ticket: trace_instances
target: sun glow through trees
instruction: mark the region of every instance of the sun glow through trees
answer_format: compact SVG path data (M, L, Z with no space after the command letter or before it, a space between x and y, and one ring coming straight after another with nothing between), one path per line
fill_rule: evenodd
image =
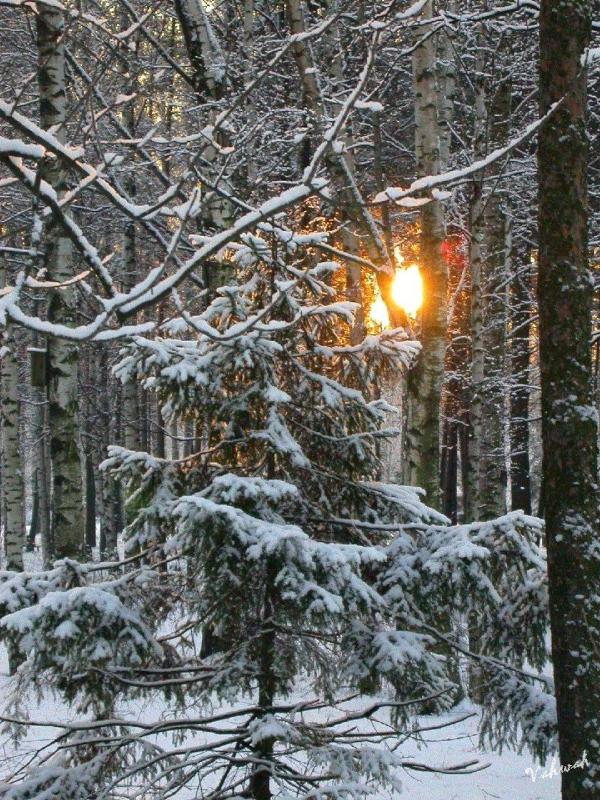
M393 302L405 311L409 317L415 318L417 313L423 302L423 284L419 268L415 263L405 268L400 268L396 270L391 292ZM388 310L381 295L378 291L376 296L369 313L372 321L383 329L390 325Z

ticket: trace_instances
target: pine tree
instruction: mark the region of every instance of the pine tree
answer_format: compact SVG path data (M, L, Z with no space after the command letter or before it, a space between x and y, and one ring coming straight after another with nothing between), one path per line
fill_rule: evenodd
M238 794L255 798L326 795L357 798L381 785L399 790L397 769L405 763L394 747L399 733L418 735L410 720L424 705L447 708L455 691L447 662L435 649L449 638L434 627L442 609L479 612L485 631L477 657L488 679L484 736L494 744L523 740L543 758L552 742L552 699L544 680L522 670L525 659L537 669L545 659L544 634L546 629L544 561L535 543L540 523L518 514L488 523L451 527L442 515L424 505L417 490L378 482L377 442L385 435L386 402L373 397L376 378L385 370L408 368L418 348L402 331L387 331L351 345L352 305L336 299L334 262L319 262L310 244L324 235L295 235L277 220L242 238L224 253L237 280L221 288L205 310L186 310L174 296L181 315L163 324L158 338L135 337L116 371L123 380L134 377L159 396L165 418L192 419L205 433L201 451L176 461L114 447L104 468L129 484L128 560L84 566L67 560L40 574L5 573L0 593L0 634L26 658L19 670L14 715L18 720L26 688L50 687L87 714L87 722L63 729L53 746L68 754L48 767L42 763L4 794L11 800L55 795L63 798L106 797L132 786L147 797L166 798L184 786L216 799ZM158 718L141 724L128 701L151 698ZM392 724L375 735L363 723L387 708ZM210 655L199 655L202 635L211 632Z

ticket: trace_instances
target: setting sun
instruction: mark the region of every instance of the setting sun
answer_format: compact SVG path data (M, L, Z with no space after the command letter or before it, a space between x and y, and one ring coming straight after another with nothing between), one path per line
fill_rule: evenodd
M406 268L396 269L391 291L393 302L405 311L408 316L414 318L423 301L423 287L422 280L418 266L413 264ZM387 328L390 324L388 310L381 295L378 291L369 313L372 322L382 328Z
M414 318L423 301L423 287L422 280L418 266L414 264L406 268L397 270L392 285L392 298L394 302L406 312L409 316Z

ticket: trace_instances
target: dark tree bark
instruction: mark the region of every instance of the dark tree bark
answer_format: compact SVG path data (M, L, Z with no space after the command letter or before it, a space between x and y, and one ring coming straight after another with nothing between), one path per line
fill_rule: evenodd
M455 525L457 523L458 511L458 435L456 422L449 420L445 420L444 425L441 468L442 478L443 512Z
M510 404L511 482L511 507L531 514L531 493L529 443L529 385L531 309L530 298L530 271L528 263L518 263L512 276L511 345L511 364L512 380Z
M95 485L94 466L92 458L88 453L85 457L85 538L86 552L89 558L96 545L96 498Z
M562 774L562 800L599 800L600 794L600 569L597 454L597 418L592 389L591 322L593 291L587 255L587 194L586 75L582 63L591 33L591 3L587 0L542 0L540 14L540 93L542 113L560 101L559 107L539 131L539 276L540 340L544 498L548 555L551 628L558 717L560 757L562 765L571 765L586 755L584 766Z

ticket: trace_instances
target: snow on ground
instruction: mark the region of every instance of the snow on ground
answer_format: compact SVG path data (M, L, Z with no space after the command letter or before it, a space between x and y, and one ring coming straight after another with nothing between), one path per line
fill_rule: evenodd
M538 773L535 783L526 769L533 770L535 775L536 764L528 753L520 754L505 750L501 755L488 752L478 747L477 717L473 717L454 726L425 734L426 745L419 750L415 745L405 744L403 751L407 758L413 757L417 761L439 766L450 765L477 758L490 766L486 770L470 775L452 775L406 772L403 781L404 796L409 800L560 800L560 780L558 776L543 779ZM434 724L441 718L421 717L422 725Z
M487 751L479 747L477 707L463 705L444 715L419 717L418 727L436 726L474 711L474 716L452 725L424 733L421 746L411 739L402 744L400 752L405 760L442 768L474 760L488 765L486 769L470 775L453 775L405 770L402 778L403 796L409 800L560 800L560 779L558 775L544 778L543 773L551 768L551 763L540 769L527 751L521 755L507 749L501 754ZM74 721L74 713L61 706L56 699L49 698L39 705L28 704L32 719L54 721L61 719ZM0 732L0 785L22 761L27 743L16 754L10 742ZM0 645L0 715L3 710L11 686L5 649ZM165 708L146 701L137 706L134 715L141 719L154 719L165 713ZM51 739L57 729L35 728L28 742L38 747ZM28 569L40 568L39 557L31 555ZM380 792L376 800L390 800L397 794ZM298 700L307 699L300 690Z
M477 729L478 719L477 708L464 705L444 715L420 717L420 726L435 726L463 716L469 712L475 712L473 716L453 725L424 733L421 746L411 740L402 743L401 753L406 760L443 768L474 760L490 765L483 771L468 775L453 775L405 770L402 778L403 796L410 800L560 800L560 781L558 777L542 777L539 770L535 782L526 770L536 771L536 764L527 752L521 755L514 752L491 753L479 747ZM22 759L25 752L16 754L4 735L0 735L0 783L9 778L11 772ZM73 715L54 701L49 699L38 706L30 706L31 714L35 719L56 721L61 718L73 719ZM7 696L11 680L8 676L5 651L2 647L0 654L0 707ZM38 747L57 730L36 728L29 743ZM139 717L155 718L158 709L146 705L138 709ZM380 800L391 800L395 793L380 792Z

